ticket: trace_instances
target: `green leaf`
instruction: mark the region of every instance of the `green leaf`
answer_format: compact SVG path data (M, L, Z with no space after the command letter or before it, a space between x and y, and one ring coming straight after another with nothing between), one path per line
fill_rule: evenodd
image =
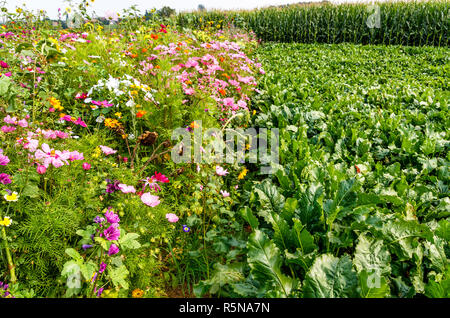
M128 282L126 281L127 275L128 277L129 272L125 266L126 265L122 265L122 266L113 269L109 269L109 276L111 280L115 287L121 286L125 289L129 288Z
M348 255L338 258L330 254L323 254L317 258L307 274L304 282L304 286L303 290L305 298L332 298L355 297L357 293L358 280L356 274L352 268L352 263L350 258Z
M67 248L65 251L65 253L69 255L71 257L76 261L80 263L82 263L84 261L80 254L74 249L72 248Z
M85 263L80 266L80 270L83 276L86 280L91 280L91 279L93 275L96 270L96 264L92 261L88 261L90 262Z
M381 276L379 271L368 271L364 269L359 274L360 292L361 298L382 298L390 296L390 289L386 279L384 276Z
M99 243L102 248L107 251L108 249L107 241L104 239L100 237L95 237L94 240L98 243Z
M0 97L2 97L6 95L8 91L11 84L11 80L10 77L5 76L1 76L3 77L0 77Z
M390 254L387 248L384 244L383 240L371 239L361 234L358 239L359 241L356 247L353 262L358 272L362 272L364 270L369 273L371 271L375 271L381 275L386 275L390 274L391 270L390 264L391 260Z
M434 244L428 241L424 242L425 251L425 255L427 255L431 262L433 268L440 272L444 272L449 264L449 260L448 260L445 252L445 248L448 244L448 242L436 236L434 238Z
M31 184L27 184L23 190L22 195L23 196L27 196L31 198L34 198L39 197L39 188L37 185Z
M253 229L254 229L258 228L259 224L257 217L254 216L250 208L246 206L246 207L239 210L240 215L242 216L247 223L249 223L252 228Z
M125 249L136 249L141 247L141 244L136 240L140 235L136 233L128 233L123 236L120 237L118 242L121 247Z
M61 273L61 275L66 277L69 276L77 275L80 271L80 267L78 263L74 260L70 260L64 264L63 269Z
M278 247L283 250L288 250L296 247L297 246L296 242L296 238L294 233L291 229L287 222L279 215L275 213L272 213L269 219L274 231L273 240Z
M269 240L267 236L259 230L255 230L255 232L251 234L248 243L248 262L252 273L256 279L265 284L269 284L274 287L273 291L280 297L288 297L291 293L293 289L297 286L297 282L293 279L281 273L281 267L282 259L279 251L275 244Z
M323 193L323 188L321 184L315 183L310 186L306 192L300 194L299 205L296 214L303 224L307 226L309 230L312 230L320 225L320 219L322 216L322 204L320 203Z

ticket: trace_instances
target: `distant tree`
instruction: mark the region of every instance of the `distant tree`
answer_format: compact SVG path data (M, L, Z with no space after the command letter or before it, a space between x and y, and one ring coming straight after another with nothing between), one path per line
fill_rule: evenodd
M167 6L165 6L156 12L162 17L167 18L176 13L175 9L171 8Z
M204 11L206 10L205 6L203 4L199 4L198 6L198 10L203 12Z

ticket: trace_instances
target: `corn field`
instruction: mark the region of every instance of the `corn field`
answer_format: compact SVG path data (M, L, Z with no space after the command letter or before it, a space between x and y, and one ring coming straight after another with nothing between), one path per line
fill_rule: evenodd
M295 5L279 8L266 8L249 11L215 11L180 13L176 18L178 27L192 27L203 28L213 25L218 28L235 27L253 31L263 41L311 43L340 43L345 42L363 44L405 45L418 46L448 46L449 42L450 6L450 1L428 1L424 2L407 2L368 4L348 4L334 5L330 4L310 5Z

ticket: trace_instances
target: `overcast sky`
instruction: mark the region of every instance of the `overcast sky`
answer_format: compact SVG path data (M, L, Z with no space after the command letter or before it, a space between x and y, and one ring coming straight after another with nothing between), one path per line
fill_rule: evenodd
M110 10L120 12L124 9L136 4L143 13L146 9L154 8L159 9L164 6L168 6L179 11L187 11L197 9L198 5L202 4L208 9L249 9L273 5L277 5L304 2L319 2L322 0L95 0L94 3L90 3L92 8L99 16L103 16L106 11ZM2 2L6 2L6 6L10 11L14 10L17 6L22 6L25 2L27 8L33 10L42 9L46 10L48 15L52 18L56 18L58 8L64 9L68 6L67 1L61 0L0 0L0 7ZM331 2L372 2L369 0L331 0ZM79 4L79 0L73 2Z

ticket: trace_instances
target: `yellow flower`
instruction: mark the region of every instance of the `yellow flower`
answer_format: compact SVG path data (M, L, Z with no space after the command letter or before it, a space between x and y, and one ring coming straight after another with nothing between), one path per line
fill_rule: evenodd
M110 118L106 118L104 121L104 125L107 127L111 128L120 127L121 124L118 121L118 120Z
M19 197L17 192L11 192L13 193L4 195L5 200L9 202L13 202L17 201Z
M144 291L138 288L134 290L133 289L132 296L134 298L140 298L144 295Z
M12 221L10 217L6 216L5 216L3 220L0 220L0 225L7 227L9 227L12 223Z
M53 97L50 97L49 102L50 100L50 103L56 110L61 111L65 108L63 106L62 108L60 101L57 99Z
M116 112L114 115L118 118L120 119L122 116L121 112Z
M240 180L243 179L246 175L248 171L245 167L240 173L238 176L239 181Z

